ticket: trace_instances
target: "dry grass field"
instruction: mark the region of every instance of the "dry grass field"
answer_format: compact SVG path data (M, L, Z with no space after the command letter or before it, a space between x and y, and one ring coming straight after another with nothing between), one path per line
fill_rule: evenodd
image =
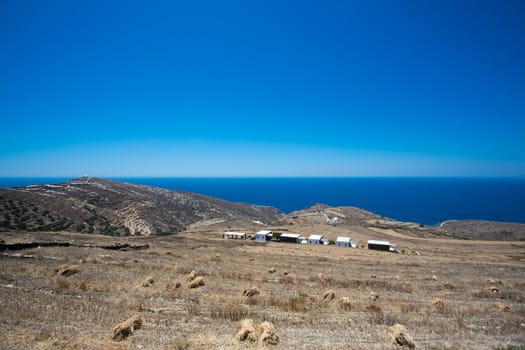
M220 238L223 230L230 228L252 233L261 228L249 223L237 223L195 227L191 231L171 236L117 238L91 235L63 233L2 233L0 237L7 243L35 240L54 240L80 242L149 244L149 250L125 251L83 247L48 247L2 252L0 256L0 349L240 349L259 348L294 349L393 349L386 329L396 323L404 325L419 349L525 349L525 242L460 241L406 236L391 230L321 225L290 226L284 229L304 234L323 232L330 240L345 233L360 242L359 249L279 243L259 243L252 241L226 241ZM240 319L253 318L255 326L267 320L274 325L279 339L277 346L235 339ZM135 315L142 317L143 325L122 341L112 340L113 327ZM368 238L389 239L397 243L400 254L372 251L362 248ZM62 264L71 269L57 270ZM188 276L196 272L192 282Z

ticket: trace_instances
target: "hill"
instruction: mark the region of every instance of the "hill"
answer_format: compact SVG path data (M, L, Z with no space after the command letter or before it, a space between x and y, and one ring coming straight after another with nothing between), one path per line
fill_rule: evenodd
M242 203L236 203L198 194L96 178L85 177L58 184L34 185L16 188L0 189L0 230L55 231L63 231L117 235L144 235L174 233L179 232L189 225L204 221L224 221L236 219L269 223L278 219L284 214L275 208Z

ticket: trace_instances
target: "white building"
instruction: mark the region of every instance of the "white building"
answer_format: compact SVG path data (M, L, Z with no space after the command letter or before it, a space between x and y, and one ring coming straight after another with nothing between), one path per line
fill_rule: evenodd
M223 238L226 239L242 239L242 240L246 239L246 233L242 232L229 231L225 231L223 235Z
M336 246L345 247L351 247L351 241L350 237L344 237L340 236L342 237L337 237L336 242Z
M322 239L323 241L323 236L321 235L310 235L308 238L308 244L323 244Z
M350 239L350 237L346 237L340 236L342 237L337 237L336 244L338 246L346 247L357 248L358 246L358 242Z
M258 242L264 242L271 241L273 235L272 231L266 230L261 230L255 234L255 240Z

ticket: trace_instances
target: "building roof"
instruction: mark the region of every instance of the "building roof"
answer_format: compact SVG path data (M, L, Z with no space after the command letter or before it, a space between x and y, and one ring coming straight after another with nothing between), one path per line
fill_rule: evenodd
M308 238L308 240L320 240L324 237L321 235L310 235Z
M350 237L344 237L340 236L342 237L337 237L336 243L337 242L350 243L351 241Z
M256 235L265 235L272 234L272 231L268 230L261 230L257 232Z
M227 231L225 231L224 234L227 235L245 235L245 233L243 232Z
M284 233L279 236L281 237L295 238L299 238L301 237L300 234L286 233Z
M386 245L391 245L391 243L387 241L377 240L368 240L368 244Z

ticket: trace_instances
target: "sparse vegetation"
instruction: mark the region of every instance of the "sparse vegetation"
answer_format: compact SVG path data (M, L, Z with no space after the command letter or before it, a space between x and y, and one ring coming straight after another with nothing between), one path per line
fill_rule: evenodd
M130 229L115 223L110 208L117 201L103 202L104 210L78 201L68 207L81 208L73 216L62 202L53 210L18 199L1 197L0 202L0 239L8 243L32 240L38 236L38 242L75 242L80 244L67 246L35 246L22 250L3 250L0 256L0 323L2 327L1 347L14 350L31 348L54 349L233 349L270 346L279 349L391 349L388 329L398 324L404 327L393 339L408 335L419 349L483 349L524 350L525 287L523 242L487 242L443 240L428 240L383 228L341 223L336 226L326 225L324 217L294 215L294 232L318 232L321 226L328 239L348 234L361 243L370 237L393 238L407 254L393 254L359 249L268 242L263 244L252 241L226 241L219 238L224 230L238 227L249 234L256 231L252 221L219 222L193 227L175 235L143 237L132 236ZM87 248L81 244L86 242L109 246L115 243L148 244L149 250L122 250ZM113 327L135 315L140 318L130 332L113 337ZM9 231L24 223L28 231L68 230L93 234L17 232ZM236 338L241 320L252 319L247 332ZM168 232L179 226L167 222L163 229ZM100 236L101 232L128 237ZM268 229L284 230L281 224Z

